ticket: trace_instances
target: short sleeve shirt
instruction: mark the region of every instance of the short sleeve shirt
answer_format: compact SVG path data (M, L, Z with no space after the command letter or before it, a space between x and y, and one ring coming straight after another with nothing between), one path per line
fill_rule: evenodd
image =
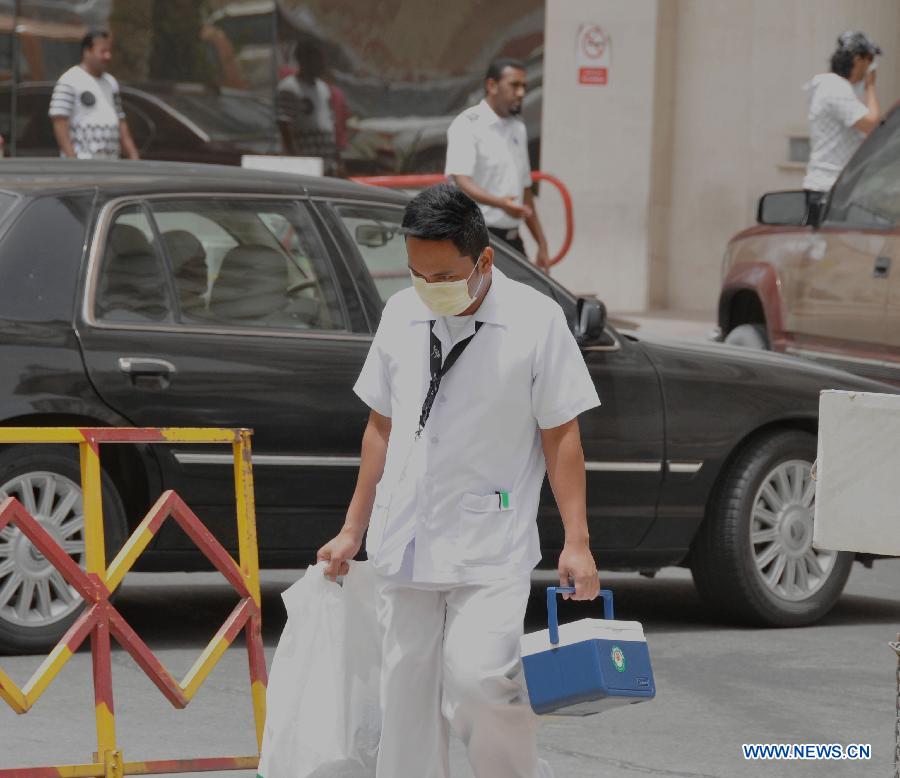
M298 154L302 156L319 157L325 160L326 172L334 172L328 168L337 158L337 141L335 119L331 106L331 90L325 82L319 79L312 84L300 80L294 75L289 75L278 84L276 92L276 117L278 122L289 125Z
M803 188L815 191L829 191L847 163L859 147L865 135L853 126L869 112L860 100L848 80L834 73L818 74L804 88L809 92L810 156Z
M448 130L448 142L445 175L467 175L479 186L493 196L512 197L517 204L522 204L524 190L532 185L525 124L517 117L500 118L483 99L478 105L466 110L455 119ZM502 229L519 228L521 220L511 216L501 209L490 206L480 205L487 226Z
M78 64L64 73L56 83L51 97L49 117L68 117L70 137L74 151L79 159L117 159L120 155L120 121L125 119L118 83L112 75L104 73L97 79Z
M445 359L454 338L442 318L430 312L411 287L394 295L385 307L379 327L354 391L369 407L392 420L385 470L377 491L367 539L367 555L380 575L396 578L407 574L416 583L459 583L478 582L531 572L541 558L536 521L540 493L546 470L539 430L558 427L600 404L596 389L560 306L555 301L493 269L491 289L461 335L475 334L463 353L444 377L423 434L416 438L420 411L429 385L431 320ZM415 559L407 572L404 560L413 544Z

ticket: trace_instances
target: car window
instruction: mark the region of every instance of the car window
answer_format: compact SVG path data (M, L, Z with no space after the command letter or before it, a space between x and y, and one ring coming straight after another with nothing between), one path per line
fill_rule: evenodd
M292 201L240 201L218 199L154 201L151 208L171 270L177 299L177 320L187 325L210 324L243 327L312 330L343 330L346 324L326 255L306 211Z
M556 299L552 286L545 276L533 270L520 259L516 258L506 247L496 241L492 243L494 250L494 264L508 277L532 287L551 298Z
M162 256L147 214L140 205L131 205L123 208L116 213L107 233L100 267L95 299L94 312L98 320L116 322L168 323L174 321Z
M888 229L895 227L900 221L900 111L896 111L885 125L878 129L860 150L859 154L848 165L835 187L826 219L828 224L847 224L855 226Z
M155 124L146 114L132 102L128 102L123 98L123 110L125 111L127 124L133 140L136 146L140 152L145 152L149 147L155 135Z
M93 192L52 194L25 201L10 216L8 227L3 213L5 208L19 200L9 193L0 193L0 222L4 222L0 243L0 316L10 321L30 321L71 320L78 277L80 272L87 225L92 210Z
M371 275L382 302L386 302L394 293L411 285L405 242L399 229L403 213L398 209L377 209L370 207L348 206L337 206L336 210Z
M22 89L17 96L16 131L17 153L23 155L48 154L57 151L57 145L53 135L52 124L47 115L50 97L49 90L35 91L28 89ZM0 107L0 132L9 144L11 136L10 107L10 96L8 90L4 90Z
M368 269L383 302L396 292L411 284L405 242L399 228L403 213L396 209L375 209L371 207L349 206L337 206L337 211L350 237L354 242ZM550 283L542 275L531 270L520 260L516 258L506 249L495 243L494 261L497 267L509 277L526 284L557 300Z

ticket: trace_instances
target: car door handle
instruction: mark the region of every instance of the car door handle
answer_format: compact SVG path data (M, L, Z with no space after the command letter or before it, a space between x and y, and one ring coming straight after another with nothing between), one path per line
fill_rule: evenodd
M876 258L873 274L873 278L885 278L889 276L892 261L891 257L885 256L880 256Z
M172 363L162 359L148 358L121 357L118 361L120 371L130 377L133 385L163 389L169 386L171 377L177 372L176 368Z

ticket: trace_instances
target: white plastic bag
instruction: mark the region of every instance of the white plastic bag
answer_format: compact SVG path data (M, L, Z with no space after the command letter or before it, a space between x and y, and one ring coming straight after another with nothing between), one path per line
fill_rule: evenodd
M352 562L342 587L325 579L323 562L309 568L303 577L282 594L289 617L273 657L267 694L267 717L258 774L264 778L373 778L381 725L379 698L381 638L376 616L375 576L368 562Z

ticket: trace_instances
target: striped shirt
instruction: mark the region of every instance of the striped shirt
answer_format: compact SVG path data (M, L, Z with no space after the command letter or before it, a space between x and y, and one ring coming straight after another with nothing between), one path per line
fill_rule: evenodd
M117 159L120 155L119 122L125 119L118 83L114 77L106 72L96 79L82 67L77 64L64 73L56 83L51 99L49 117L67 117L69 121L70 138L76 155L79 159Z

